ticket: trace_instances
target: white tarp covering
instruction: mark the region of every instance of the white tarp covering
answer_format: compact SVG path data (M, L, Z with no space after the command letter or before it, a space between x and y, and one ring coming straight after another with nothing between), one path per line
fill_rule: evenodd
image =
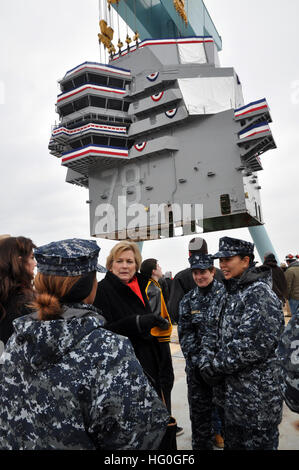
M202 64L207 63L206 53L205 52L204 45L201 43L197 43L193 44L178 44L178 48L180 60L181 65L182 64Z
M239 101L240 98L237 92L237 86L235 76L229 77L200 77L181 79L178 80L179 86L183 96L183 98L189 114L214 114L228 110L237 108L236 101Z
M242 88L241 84L237 84L236 87L236 109L244 105L244 100Z
M220 62L218 50L216 45L214 42L214 59L215 67L220 67Z

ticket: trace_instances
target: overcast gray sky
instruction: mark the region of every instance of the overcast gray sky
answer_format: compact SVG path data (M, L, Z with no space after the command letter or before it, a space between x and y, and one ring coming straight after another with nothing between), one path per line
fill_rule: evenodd
M57 82L68 70L85 61L101 62L97 38L99 14L97 0L17 0L1 1L0 30L1 51L0 74L1 156L0 161L0 233L29 236L38 245L65 238L79 237L90 238L89 225L88 190L65 183L66 169L61 167L59 159L49 154L48 145L52 125L59 121L55 109L56 98L60 91ZM205 3L223 40L223 50L220 54L221 65L234 67L242 82L245 104L266 97L273 117L271 129L278 148L262 156L263 171L259 175L265 228L281 261L288 252L299 253L298 232L298 156L299 70L297 25L299 14L299 0L206 0ZM143 245L143 257L157 257L164 271L171 270L175 273L187 265L187 247L190 236L177 239L147 242ZM252 240L247 229L205 234L210 253L217 251L219 238L225 235ZM98 239L98 243L101 248L100 261L103 265L114 242Z

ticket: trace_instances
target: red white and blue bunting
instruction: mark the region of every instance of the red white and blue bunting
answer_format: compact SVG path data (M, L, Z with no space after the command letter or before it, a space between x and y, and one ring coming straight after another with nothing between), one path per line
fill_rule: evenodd
M256 125L254 125L244 130L239 133L239 139L243 139L255 136L260 137L262 137L262 134L271 132L270 128L267 122L263 122Z
M143 41L139 44L139 48L142 48L148 46L164 45L175 44L184 44L205 43L213 43L214 41L213 37L211 36L195 36L193 37L180 38L158 39L148 39Z
M146 77L149 81L153 82L158 78L159 74L159 72L155 72L157 73L153 73L151 74Z
M52 132L52 138L62 135L71 136L75 136L78 134L82 134L91 131L110 134L126 135L126 127L124 127L103 125L91 124L93 123L73 129L67 129L64 127L60 127L56 129Z
M148 142L144 142L142 143L141 143L134 145L134 148L138 151L140 152L143 151L147 143Z
M256 101L248 104L248 105L241 107L235 110L235 118L244 117L245 117L249 114L257 111L261 111L267 109L268 107L266 99L263 99Z
M213 43L214 41L212 36L198 36L194 37L179 38L167 39L151 39L145 40L139 43L137 49L137 46L133 46L128 50L127 48L119 54L115 54L112 60L116 60L120 57L126 56L126 55L144 47L149 46L169 45L174 44L196 44Z
M127 92L123 89L115 88L110 87L100 86L90 84L86 84L77 88L66 93L61 93L63 94L58 95L57 103L58 103L64 100L82 92L86 90L92 90L109 93L114 93L119 95L123 95Z
M174 108L172 109L165 112L165 113L168 118L172 118L176 115L177 111L178 108Z
M163 90L162 92L152 95L151 98L153 101L157 102L161 100L164 94Z
M114 75L124 76L130 78L131 74L130 70L125 69L93 62L85 62L81 64L70 70L66 72L64 79L83 70L87 69L91 69L99 72L103 72L108 73Z
M83 147L72 151L63 153L62 156L62 164L66 163L79 157L95 156L100 155L106 157L128 157L128 148L122 148L106 146L91 145L89 146Z

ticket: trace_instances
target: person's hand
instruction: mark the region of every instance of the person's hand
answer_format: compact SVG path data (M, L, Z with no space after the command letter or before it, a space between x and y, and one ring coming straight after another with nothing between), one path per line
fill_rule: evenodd
M140 329L145 332L147 332L156 325L156 316L153 314L144 314L146 315L141 315L138 317Z
M156 315L156 325L154 325L158 327L162 330L167 330L170 326L170 324L168 320L159 315Z
M206 362L199 370L199 372L204 381L209 385L212 386L216 385L221 382L224 378L224 376L220 374L220 375L215 373L214 369L212 368L211 364L207 363Z
M167 330L168 329L170 324L169 324L168 320L167 320L163 318L159 315L153 314L146 314L144 315L140 315L139 317L139 321L140 329L145 332L147 332L153 328L157 326L163 330Z

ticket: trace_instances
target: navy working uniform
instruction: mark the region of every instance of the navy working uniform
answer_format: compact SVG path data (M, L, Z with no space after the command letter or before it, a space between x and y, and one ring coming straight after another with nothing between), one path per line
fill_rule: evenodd
M188 398L192 431L192 446L193 450L213 449L213 435L212 416L213 406L212 402L213 392L213 387L205 382L201 376L201 368L205 366L212 358L215 353L215 334L208 334L207 326L209 322L214 326L220 301L225 292L224 285L215 279L205 288L200 288L197 286L185 295L180 303L179 314L178 330L180 345L186 361L186 368L188 391ZM196 254L189 258L191 269L207 269L213 265L213 260L210 255L200 254Z
M288 407L294 412L299 413L299 314L299 306L297 312L289 321L280 341L278 349L278 353L281 367L279 372L280 388L281 393Z
M217 391L217 403L224 408L225 420L225 449L275 450L278 446L278 427L282 417L282 401L279 391L279 383L277 379L277 375L279 368L276 351L278 343L284 328L284 317L282 309L282 304L272 289L271 271L265 267L257 268L253 264L238 278L233 278L224 282L227 289L227 296L222 299L219 328L218 350L211 364L215 376L224 376L224 381L216 387ZM222 237L219 243L219 252L213 257L218 258L224 258L240 255L253 255L254 245L249 242L228 237Z
M47 321L39 320L35 313L14 320L14 333L8 342L1 358L0 379L0 448L21 450L34 449L90 449L121 450L157 449L165 433L169 417L166 409L145 376L128 339L103 329L104 319L96 308L82 303L82 299L76 303L63 303L61 315ZM96 270L99 248L94 241L73 239L54 243L38 248L35 252L39 273L60 276L85 275ZM74 297L82 295L87 298L86 282L80 282L80 289L72 288Z

